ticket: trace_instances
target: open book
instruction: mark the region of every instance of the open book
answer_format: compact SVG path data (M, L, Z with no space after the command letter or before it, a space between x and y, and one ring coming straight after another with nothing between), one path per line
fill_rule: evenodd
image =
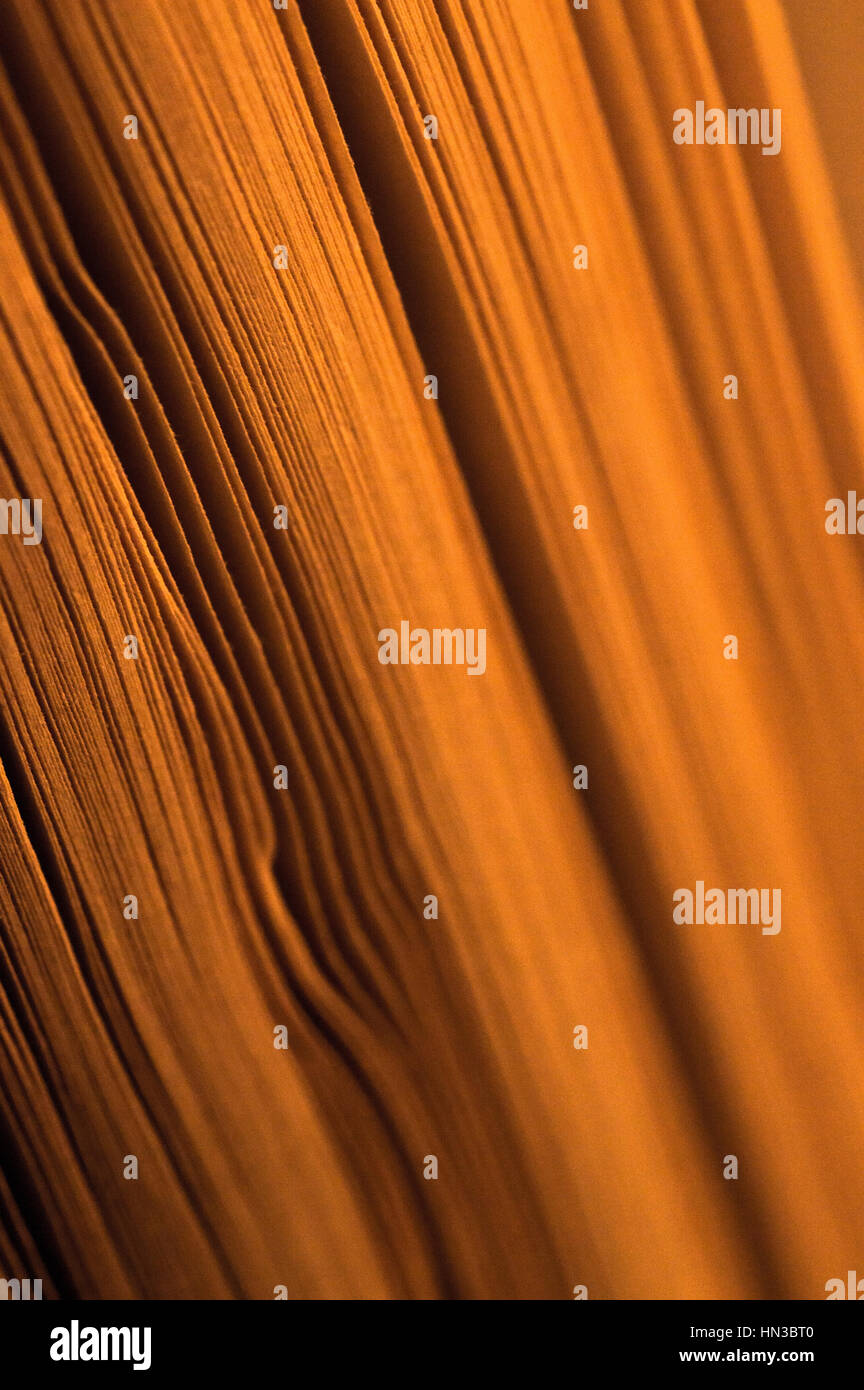
M128 0L5 0L0 9L0 850L0 1276L41 1280L45 1298L534 1299L816 1298L864 1257L853 1241L863 1202L861 835L864 546L861 138L836 132L837 85L812 19L775 0ZM827 46L845 15L850 82L864 55L857 5L821 5Z

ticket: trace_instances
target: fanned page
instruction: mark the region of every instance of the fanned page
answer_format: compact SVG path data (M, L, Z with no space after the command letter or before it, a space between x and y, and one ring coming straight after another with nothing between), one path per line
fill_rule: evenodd
M0 1292L33 1300L821 1300L858 1297L864 1181L862 850L864 219L858 97L864 70L864 18L849 0L91 0L2 0L0 36Z

